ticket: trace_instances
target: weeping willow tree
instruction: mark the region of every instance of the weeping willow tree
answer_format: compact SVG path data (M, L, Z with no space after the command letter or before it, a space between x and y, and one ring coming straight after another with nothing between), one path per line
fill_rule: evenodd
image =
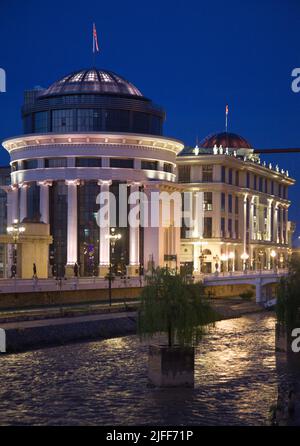
M187 284L183 277L177 274L173 276L167 268L157 268L148 279L148 283L142 290L140 302L138 322L138 329L141 339L150 338L157 334L167 334L169 347L178 344L182 346L191 345L196 345L207 331L209 327L217 318L217 313L213 310L204 294L204 287L200 283L192 284Z
M281 278L278 288L277 293L277 300L276 309L277 321L283 325L288 329L293 329L299 325L300 317L300 259L295 257L291 261L289 269L289 273L287 277Z

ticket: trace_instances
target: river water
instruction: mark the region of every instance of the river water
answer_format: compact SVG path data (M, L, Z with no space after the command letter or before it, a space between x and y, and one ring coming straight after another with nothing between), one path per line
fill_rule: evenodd
M269 425L269 408L277 400L277 385L282 376L277 370L274 349L274 316L260 313L240 318L217 322L214 331L206 336L197 350L195 365L195 389L155 389L147 387L147 344L141 344L136 335L101 341L79 343L4 356L0 356L0 425L173 425Z

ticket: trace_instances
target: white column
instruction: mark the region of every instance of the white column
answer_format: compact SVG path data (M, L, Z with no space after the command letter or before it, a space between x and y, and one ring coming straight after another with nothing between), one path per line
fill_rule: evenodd
M4 186L0 187L7 193L7 226L11 226L13 224L14 220L18 220L19 215L18 198L18 186L14 185L10 186ZM6 277L10 277L12 262L13 264L13 244L8 244L6 251L6 269L5 273Z
M283 208L284 210L283 206L281 206L280 215L280 241L282 245L283 243L283 231L284 233L283 226L284 221L283 218Z
M271 241L272 239L272 232L271 219L272 207L272 203L273 199L268 199L268 203L267 218L267 222L268 236L268 240Z
M274 243L278 243L278 203L275 203L274 214Z
M37 184L40 188L40 207L41 221L47 224L49 224L49 186L51 186L53 182L49 181L39 181L41 182L37 182Z
M107 220L108 224L106 225L100 224L99 250L99 274L101 277L105 277L109 270L110 258L110 240L109 242L110 229L109 220L110 216L109 207L110 205L108 191L109 193L109 188L112 182L111 180L99 180L98 183L100 187L100 194L104 193L107 194L106 200L107 214Z
M77 235L77 187L80 183L79 180L67 180L66 184L68 187L68 201L67 224L67 268L71 269L77 261L77 242L78 244ZM66 274L68 275L67 269Z
M128 223L129 223L129 262L128 275L133 276L139 274L140 256L139 257L140 233L140 227L137 223L136 219L133 217L137 214L132 210L135 209L137 210L141 207L137 204L136 200L136 196L132 196L132 199L129 198L129 212L132 211L131 218ZM130 183L130 194L134 194L137 195L139 191L140 183L136 182ZM132 218L132 222L130 221Z
M11 186L1 186L1 190L2 188L7 194L7 224L8 226L12 225L13 221L17 219L18 219L19 214L18 209L18 188L15 184Z
M249 238L250 242L254 239L254 212L255 198L254 195L251 199L250 206L250 211L249 228L250 234Z
M24 221L22 220L27 217L27 189L28 187L26 183L22 183L20 186L20 222Z
M244 253L246 253L247 239L247 194L245 194L244 197L243 215L243 239Z

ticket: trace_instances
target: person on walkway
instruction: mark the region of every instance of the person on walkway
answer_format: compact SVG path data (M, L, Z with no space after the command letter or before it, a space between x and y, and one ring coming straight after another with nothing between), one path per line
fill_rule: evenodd
M37 264L33 263L33 278L37 278L37 270L36 265Z
M52 267L52 277L57 279L57 269L55 264L53 264Z
M11 269L11 278L12 278L16 277L17 267L16 269L16 264L12 264Z
M75 262L74 267L74 276L77 277L78 277L79 269L77 262Z

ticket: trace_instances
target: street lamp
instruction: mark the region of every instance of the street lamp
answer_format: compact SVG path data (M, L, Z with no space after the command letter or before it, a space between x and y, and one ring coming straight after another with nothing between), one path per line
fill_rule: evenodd
M224 254L222 254L220 258L220 259L222 263L222 264L228 261L228 255ZM224 269L224 267L220 269L224 270L222 271L225 272ZM226 270L226 267L225 268Z
M275 272L276 269L276 261L275 259L277 255L275 250L271 250L270 255L272 258L272 265Z
M19 239L20 234L25 232L25 228L24 226L20 226L19 223L18 219L14 219L13 222L12 226L8 226L7 229L7 233L12 236L13 241L14 245L13 256L13 265L15 265L15 272L16 274L17 254L17 243Z
M107 235L106 238L109 239L109 249L110 253L109 270L108 278L109 284L109 304L111 307L112 303L112 282L113 278L112 273L112 255L114 252L115 245L117 241L121 239L121 234L119 233L115 233L115 228L111 228L111 234Z
M241 256L240 256L243 261L243 269L245 272L246 268L246 262L249 258L249 255L245 252L243 252Z
M235 254L233 251L229 253L228 255L228 259L230 259L231 263L230 261L231 265L230 270L233 271L234 271L234 262Z
M260 267L260 274L262 270L262 259L264 255L264 252L261 250L259 250L258 255Z

